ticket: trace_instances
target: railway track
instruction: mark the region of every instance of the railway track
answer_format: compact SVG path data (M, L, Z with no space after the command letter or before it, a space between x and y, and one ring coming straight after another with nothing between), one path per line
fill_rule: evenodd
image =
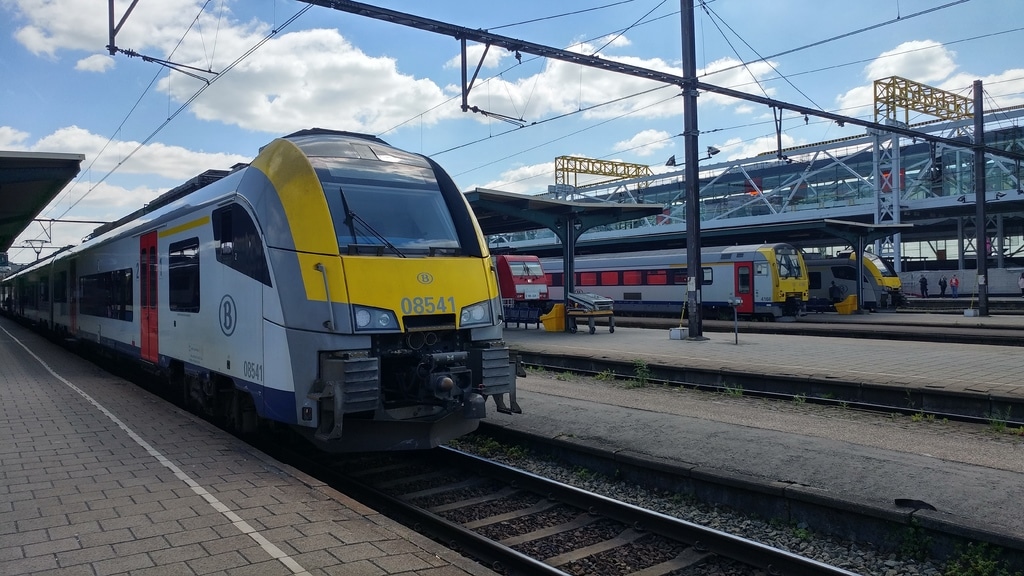
M650 576L683 574L696 569L703 573L731 573L809 575L849 575L853 573L749 540L656 513L448 448L439 448L426 453L355 456L329 466L309 460L302 465L316 467L316 475L343 492L505 575L617 575Z

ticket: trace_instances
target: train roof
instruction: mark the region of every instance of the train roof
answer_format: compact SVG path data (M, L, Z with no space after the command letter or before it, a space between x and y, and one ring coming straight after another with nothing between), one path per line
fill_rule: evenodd
M663 265L666 261L675 266L685 261L686 250L668 249L626 253L609 253L577 256L574 261L580 264L591 264L599 262L609 262L615 265L642 265L646 266ZM735 261L738 254L755 253L762 249L788 248L797 253L794 247L786 243L765 243L758 244L712 247L703 247L701 253L703 258L708 256L707 262L711 262L713 257L717 256L721 258L713 261ZM558 257L550 257L541 259L546 271L560 271L562 267L562 259Z
M328 156L332 157L367 158L367 153L353 143L365 145L374 159L397 161L426 166L426 162L421 155L406 152L396 149L382 139L366 134L317 128L311 128L294 132L280 138L291 141L302 150L307 157ZM138 219L216 182L235 172L248 167L248 163L239 163L226 170L207 170L169 190L141 208L114 221L97 227L85 240L91 240L134 220Z
M231 173L246 167L248 164L235 164L230 170L208 170L196 176L182 184L166 192L147 204L143 207L115 221L97 227L85 240L90 240L159 209L181 198L220 180Z
M763 243L761 244L733 245L713 247L707 246L701 248L701 254L736 254L756 251L765 248L789 248L795 250L789 243ZM577 255L576 260L593 259L607 259L648 256L686 255L687 249L666 249L664 250L651 250L621 253L607 253L588 255Z
M294 132L282 137L289 140L293 140L306 137L315 137L330 136L335 137L340 136L350 138L373 141L386 146L391 146L387 142L375 136L367 134L354 132L333 130L315 127L316 128L305 129Z

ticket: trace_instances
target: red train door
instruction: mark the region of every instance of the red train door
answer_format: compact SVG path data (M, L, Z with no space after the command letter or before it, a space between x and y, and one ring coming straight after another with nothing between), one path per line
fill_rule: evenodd
M143 360L155 363L158 361L158 299L157 282L158 278L157 257L157 232L153 231L140 236L139 266L140 292L141 356Z
M734 295L742 299L742 303L738 306L737 311L741 314L754 314L753 275L753 262L734 262L735 280Z

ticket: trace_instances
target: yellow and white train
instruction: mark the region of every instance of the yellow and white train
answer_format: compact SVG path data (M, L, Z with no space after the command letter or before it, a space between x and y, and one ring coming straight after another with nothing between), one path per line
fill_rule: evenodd
M743 246L706 247L701 250L702 283L701 287L702 313L705 317L733 319L733 302L740 299L735 309L740 317L771 320L804 314L808 295L808 277L802 254L790 244L775 243ZM686 250L662 250L631 253L614 253L577 257L574 262L575 286L578 291L591 292L612 299L616 314L681 316L687 299L688 265ZM547 277L548 293L552 301L561 301L564 293L563 265L560 259L544 259L542 265Z
M3 280L3 294L15 316L107 355L135 362L164 378L165 384L192 407L241 431L252 431L262 420L292 426L322 449L332 452L429 448L475 429L491 396L501 411L515 412L515 371L502 336L502 306L486 241L467 201L444 170L429 158L396 149L375 137L313 128L273 140L251 163L227 172L210 172L164 195L147 208L99 230L84 243L52 255Z
M834 281L841 300L853 297L853 307L873 311L880 309L895 308L905 306L905 296L902 291L902 281L889 265L877 255L869 252L864 253L862 272L862 289L863 305L857 306L855 299L857 295L857 273L856 260L852 251L842 251L831 257L808 254L803 255L809 271L810 290L809 311L822 312L833 309L835 303L829 292Z

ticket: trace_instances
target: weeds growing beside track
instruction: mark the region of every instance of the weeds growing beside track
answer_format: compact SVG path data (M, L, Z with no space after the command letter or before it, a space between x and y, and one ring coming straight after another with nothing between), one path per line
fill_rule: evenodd
M728 384L724 384L724 393L726 396L739 398L743 396L743 386L738 384L732 385Z
M643 359L633 359L633 364L635 379L631 381L637 387L646 387L651 376L651 370L648 364Z
M972 543L964 550L959 550L956 558L948 562L943 573L944 576L1023 576L1021 571L1009 572L1004 563L998 559L999 551L984 543Z
M990 428L995 432L1000 433L1007 431L1007 422L1009 421L1011 409L1008 406L1004 414L999 410L994 408L994 416L989 419Z

